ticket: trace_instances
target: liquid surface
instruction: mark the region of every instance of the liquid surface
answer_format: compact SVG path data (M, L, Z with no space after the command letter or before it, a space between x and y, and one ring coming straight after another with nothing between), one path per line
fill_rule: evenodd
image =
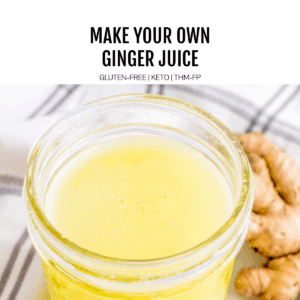
M198 151L182 143L165 138L150 136L137 136L129 138L120 138L88 148L75 155L65 163L54 177L45 195L45 213L56 228L67 238L84 248L99 254L116 258L137 260L158 258L173 255L188 250L210 237L226 222L233 210L233 202L230 188L225 178L216 166L206 157Z

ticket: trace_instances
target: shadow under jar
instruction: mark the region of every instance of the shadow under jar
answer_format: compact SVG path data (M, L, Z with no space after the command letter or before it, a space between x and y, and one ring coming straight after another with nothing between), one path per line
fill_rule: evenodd
M197 299L210 300L225 300L235 257L244 241L248 228L253 201L253 190L252 175L248 160L234 135L218 120L206 112L188 103L158 95L133 94L106 98L88 104L63 118L43 134L32 149L28 162L28 167L23 192L28 230L34 245L41 258L48 285L51 299L72 299L99 300L110 299L193 300ZM185 251L168 257L144 260L128 260L105 256L92 252L77 245L63 235L48 219L44 209L45 194L51 181L63 164L75 154L95 144L100 145L111 138L140 135L167 137L190 146L203 154L217 166L224 176L230 187L234 204L234 208L230 216L223 226L208 239Z

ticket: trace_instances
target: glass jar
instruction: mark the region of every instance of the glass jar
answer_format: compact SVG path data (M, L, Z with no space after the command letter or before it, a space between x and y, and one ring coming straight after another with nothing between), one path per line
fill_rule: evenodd
M193 300L197 299L218 300L225 299L231 275L234 260L245 239L249 223L253 200L253 185L251 169L244 153L234 134L214 117L199 108L188 103L158 95L132 94L107 98L90 103L70 114L58 122L43 134L32 149L28 162L28 167L24 187L24 197L27 222L29 233L35 247L41 258L49 289L51 299L72 299L99 300L110 299ZM190 145L203 153L215 163L225 176L231 188L235 207L228 221L212 237L193 248L167 258L137 261L116 259L99 255L78 246L58 232L45 216L43 201L49 183L61 165L73 155L84 148L111 138L136 134L148 134L169 137Z

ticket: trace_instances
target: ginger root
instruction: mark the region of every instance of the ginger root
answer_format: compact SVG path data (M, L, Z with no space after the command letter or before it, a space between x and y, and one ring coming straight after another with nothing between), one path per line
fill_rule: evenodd
M252 168L254 180L254 203L249 230L246 239L250 247L265 257L267 261L263 268L242 269L236 277L235 285L237 292L247 297L252 296L267 300L290 300L294 299L300 291L300 273L300 171L293 160L270 142L265 136L259 133L253 133L238 136L241 143L249 159Z
M238 293L244 296L249 297L255 296L264 300L292 300L296 298L300 290L300 282L299 278L300 272L300 253L293 255L293 254L283 257L274 259L269 261L265 264L265 268L258 268L242 269L238 274L235 281L235 288Z

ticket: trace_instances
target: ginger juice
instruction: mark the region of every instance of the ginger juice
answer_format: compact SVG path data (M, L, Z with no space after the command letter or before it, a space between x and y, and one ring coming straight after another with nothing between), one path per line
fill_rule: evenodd
M225 178L213 162L200 152L182 143L166 138L150 136L138 136L113 140L104 145L96 145L79 153L67 161L55 176L47 191L45 201L45 213L54 226L67 238L83 248L102 255L125 260L147 260L168 257L185 251L196 246L214 234L225 222L233 211L233 202L231 190ZM177 299L192 300L192 296L186 295ZM199 290L197 295L204 297L203 291ZM71 299L83 299L78 297L74 295ZM84 299L91 299L85 294Z
M253 200L253 186L249 163L236 139L228 129L206 112L178 100L154 95L123 95L94 102L63 119L40 138L30 156L24 187L25 208L30 236L41 258L49 289L51 300L107 300L112 299L135 300L225 300L235 257L243 242L248 228Z
M81 152L70 159L54 178L46 194L45 205L45 212L49 219L63 235L81 247L105 256L129 260L146 260L166 257L183 252L195 246L208 238L220 228L229 217L233 210L233 202L230 188L225 178L215 165L199 151L178 142L165 138L146 136L129 138L118 141L111 141L106 147L97 145Z

